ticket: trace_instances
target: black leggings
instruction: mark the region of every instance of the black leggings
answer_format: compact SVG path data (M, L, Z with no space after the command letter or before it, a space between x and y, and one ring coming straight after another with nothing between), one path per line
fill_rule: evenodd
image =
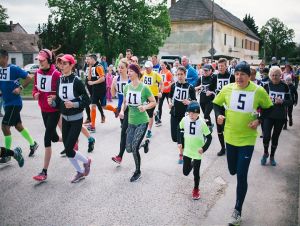
M149 123L146 123L137 125L130 124L128 125L126 143L126 149L128 153L131 153L132 151L134 159L136 168L136 172L140 172L141 158L139 152L140 145L144 137L147 130L148 124Z
M177 142L180 135L179 129L178 129L180 121L182 120L183 116L181 117L176 117L172 115L171 115L170 119L171 129L171 135L173 142Z
M213 103L209 101L209 102L200 103L201 109L204 115L204 119L207 120L206 123L209 126L213 125L212 124L210 114L213 108Z
M158 107L159 115L158 115L160 120L161 120L162 112L163 103L165 98L167 99L167 103L168 101L168 99L169 93L162 93L162 97L159 99L159 103Z
M103 109L101 105L100 101L101 100L97 101L96 105L101 115L101 117L104 117L105 116L104 113ZM93 91L92 86L91 86L87 84L86 84L88 91L89 92L91 101L92 101L93 97L93 95L92 97ZM91 120L90 112L90 108L88 105L86 108L86 114L88 115L87 118L90 122Z
M126 133L128 126L128 108L127 108L124 113L124 119L121 120L121 132L120 147L120 151L118 155L118 156L122 158L124 154L126 147Z
M222 125L219 125L217 122L217 118L215 115L215 119L217 127L218 138L222 149L225 149L225 143L223 131L224 131L225 119L224 122Z
M192 159L186 156L183 156L183 174L187 177L193 168L194 182L194 188L197 189L199 188L200 178L200 170L201 160L193 160L193 164L191 163Z
M69 158L74 158L74 157L76 153L74 149L74 147L77 141L81 131L82 127L83 120L82 118L78 120L74 121L66 121L63 117L62 119L62 135L64 147L65 147L66 155Z
M51 147L51 142L57 142L59 141L59 137L56 130L57 125L60 118L60 112L42 112L42 116L45 127L46 128L44 136L44 145L47 149L47 147Z
M268 149L270 141L271 139L271 157L274 157L275 153L278 143L279 137L286 119L277 119L265 118L263 122L263 142L265 154L268 155ZM273 129L273 133L272 133L272 129ZM272 138L271 136L271 132L272 134Z

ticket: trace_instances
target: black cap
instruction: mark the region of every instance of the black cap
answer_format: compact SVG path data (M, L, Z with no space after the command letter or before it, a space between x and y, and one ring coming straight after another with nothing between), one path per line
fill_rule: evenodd
M200 106L198 102L196 101L191 101L187 108L187 112L201 113L200 112Z
M203 66L203 70L213 70L213 68L210 64L206 64Z
M237 71L243 72L249 75L249 77L251 73L250 66L246 61L242 61L238 63L235 69L235 72L239 72Z
M0 56L8 56L8 52L6 50L2 49L0 49Z

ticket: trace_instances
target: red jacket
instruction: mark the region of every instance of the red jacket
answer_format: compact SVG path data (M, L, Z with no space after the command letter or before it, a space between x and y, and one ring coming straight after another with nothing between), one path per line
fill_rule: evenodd
M54 65L51 65L50 69L49 71L45 73L44 71L40 69L35 73L34 78L34 84L32 92L33 97L34 97L36 93L40 93L38 101L38 103L43 113L44 112L55 112L59 110L49 106L49 105L47 101L49 95L55 95L56 93L57 86L57 82L61 75L61 73L57 70L56 69Z

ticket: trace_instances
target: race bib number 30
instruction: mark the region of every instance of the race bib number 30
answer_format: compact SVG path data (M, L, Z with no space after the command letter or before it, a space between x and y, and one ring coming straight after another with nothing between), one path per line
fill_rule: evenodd
M37 86L38 90L40 90L46 92L51 92L52 86L51 88L52 82L52 76L48 76L39 74L37 74Z
M234 111L240 112L251 113L253 112L254 96L255 92L250 92L233 90L231 96L230 105L230 109Z
M189 91L188 89L184 89L182 88L176 87L174 93L174 99L178 101L182 101L186 99L188 99L188 91Z
M127 95L126 96L126 101L129 106L138 106L142 104L141 96L141 92L132 91L128 91Z
M10 67L6 68L1 68L0 66L0 81L10 81Z

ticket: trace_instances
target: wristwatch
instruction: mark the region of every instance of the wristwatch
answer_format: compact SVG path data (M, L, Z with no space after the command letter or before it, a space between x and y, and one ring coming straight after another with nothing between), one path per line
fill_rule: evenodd
M19 87L22 91L24 88L21 84Z

